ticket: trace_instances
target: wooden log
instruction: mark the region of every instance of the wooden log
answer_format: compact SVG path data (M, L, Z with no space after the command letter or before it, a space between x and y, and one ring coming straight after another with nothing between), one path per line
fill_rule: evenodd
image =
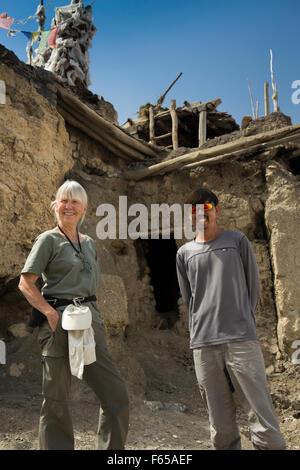
M267 82L265 82L264 87L264 94L265 112L265 116L268 116L270 111L269 110L269 83Z
M252 114L254 120L255 118L254 103L252 93L250 84L249 79L247 79L248 83L248 86L250 97L251 102Z
M102 140L98 133L94 132L90 129L87 128L87 127L80 124L77 119L76 119L69 113L67 109L64 108L62 104L61 104L57 106L58 111L61 115L68 123L82 131L87 135L106 147L106 148L116 156L124 159L128 161L132 161L129 156L125 155L127 154L122 154L117 148L112 146L108 143L104 142L103 138Z
M172 136L172 132L171 132L158 136L154 137L155 142L156 141L159 140Z
M140 161L144 161L144 156L133 149L126 146L121 142L118 142L117 139L111 140L109 137L99 133L97 128L94 127L92 123L89 123L84 120L84 118L80 119L72 114L72 108L68 107L63 103L58 104L58 110L65 120L75 127L79 128L82 131L100 143L116 156L131 162L133 158Z
M156 157L157 153L145 142L136 139L128 135L121 129L117 126L111 123L103 118L93 110L83 103L76 97L68 92L60 85L57 82L56 85L58 92L58 102L63 101L68 105L73 105L77 111L77 116L85 116L87 120L94 123L98 127L115 138L119 141L134 149L138 150L142 154L144 154L152 157Z
M180 115L184 116L190 114L190 112L195 112L193 113L198 114L200 111L212 109L216 108L222 102L220 98L215 100L210 101L194 106L192 104L189 106L184 106L176 109L177 116L180 118ZM156 120L157 119L168 118L170 115L170 110L166 110L168 111L163 111L155 115ZM145 123L148 120L144 120Z
M128 156L136 159L142 162L145 158L145 156L134 148L128 146L114 137L108 134L92 120L88 120L82 115L77 113L76 105L73 103L69 103L68 105L62 100L57 106L65 110L65 119L68 120L72 115L72 125L79 128L84 132L88 134L90 129L93 133L93 135L98 134L99 138L98 140L105 146L107 143L107 147L111 152L111 147L115 149L121 150L121 157ZM77 127L76 125L76 119L78 124Z
M279 111L278 102L278 98L277 83L274 82L273 60L273 53L271 49L270 51L270 66L271 78L273 93L272 97L273 101L274 112L278 112Z
M154 112L153 107L154 106L150 105L149 110L149 139L150 143L154 143L155 137L155 127Z
M93 135L98 134L99 138L99 141L111 151L111 148L121 151L121 157L125 158L126 157L134 158L140 161L144 161L145 157L142 153L133 148L128 146L114 137L106 133L98 126L92 121L87 121L84 116L78 115L76 109L72 104L67 105L61 101L60 106L64 108L65 112L67 111L69 117L73 115L73 124L76 128L75 121L77 120L81 130L88 133L90 129L93 133Z
M241 157L246 157L253 154L258 152L265 153L271 149L279 148L284 145L286 141L290 142L294 140L300 140L300 131L298 135L284 137L284 138L269 142L251 146L246 149L241 150L236 152L227 153L219 156L210 158L197 162L185 165L180 168L180 170L197 168L198 166L211 165L216 164L222 162L222 164L225 160L234 159Z
M226 154L245 149L247 150L250 146L270 141L273 139L275 142L279 139L285 137L289 139L296 133L299 139L300 124L289 126L279 129L251 136L241 138L235 141L209 148L195 151L167 161L152 165L144 169L126 172L125 171L124 176L137 181L146 177L157 174L163 174L193 162L204 160L208 158Z
M206 141L207 127L207 112L205 111L201 111L199 114L199 125L198 138L198 142L199 148Z
M172 140L173 148L174 150L178 149L178 119L176 111L176 100L171 100L170 105L170 111L172 122Z
M256 109L255 118L258 119L259 113L259 103L257 100L256 105Z

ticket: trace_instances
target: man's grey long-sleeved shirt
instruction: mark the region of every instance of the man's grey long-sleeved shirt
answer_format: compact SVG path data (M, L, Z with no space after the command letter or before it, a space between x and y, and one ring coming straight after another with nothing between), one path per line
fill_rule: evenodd
M259 297L259 279L257 263L249 241L243 233L224 229L216 239L206 242L199 242L191 241L180 247L177 252L176 261L178 280L183 299L189 310L190 347L193 348L236 341L257 340L256 327L254 313Z

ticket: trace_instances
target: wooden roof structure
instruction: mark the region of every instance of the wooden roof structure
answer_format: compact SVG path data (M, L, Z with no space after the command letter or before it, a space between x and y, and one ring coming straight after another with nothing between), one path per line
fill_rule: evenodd
M134 120L129 119L122 127L127 132L131 135L147 142L151 142L168 149L180 147L195 148L204 141L239 129L239 127L233 118L227 113L215 110L221 103L221 98L203 103L199 101L193 103L189 103L185 101L183 106L176 108L176 104L175 99L171 101L170 109L154 106L149 103L141 107L138 119ZM172 133L175 126L177 129L177 143L174 145ZM202 135L201 129L205 124L205 135ZM203 125L198 121L204 120ZM174 116L176 112L175 123L174 122Z
M226 143L209 146L203 145L207 139L198 142L196 146L182 149L185 153L177 156L165 147L155 143L147 142L128 132L128 126L124 126L127 130L108 121L101 116L68 90L56 83L57 91L57 109L67 122L85 133L100 143L115 156L123 158L130 164L134 163L138 166L122 171L123 177L129 180L138 181L152 176L165 174L172 171L191 170L200 166L217 164L232 160L244 160L252 157L259 158L265 161L283 155L285 159L291 160L300 156L300 124L286 126L269 131L257 133L253 135L245 135L241 133L237 138ZM211 102L194 104L189 111L187 104L171 115L170 111L174 111L175 106L158 114L162 122L171 116L172 130L164 139L171 138L173 144L169 147L175 148L177 130L174 126L178 113L180 122L185 112L188 117L191 112L197 116L199 134L199 138L203 137L202 133L207 126L206 114L214 113L216 104L221 100L216 100ZM148 127L150 119L140 118L140 123L148 121ZM184 125L179 128L184 130ZM136 122L133 126L139 126Z

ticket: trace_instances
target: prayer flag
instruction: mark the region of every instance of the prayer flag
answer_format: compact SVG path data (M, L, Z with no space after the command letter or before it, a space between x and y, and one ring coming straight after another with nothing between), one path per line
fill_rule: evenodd
M7 13L2 13L0 16L0 26L1 28L9 30L11 26L14 21L14 18L9 17L8 18Z
M27 46L32 46L37 40L40 34L40 32L32 32L20 31L28 38L28 42Z
M48 38L48 46L52 48L54 48L56 47L56 43L58 31L58 26L52 29Z
M40 40L38 48L38 52L41 54L43 53L48 46L48 39L51 32L51 30L45 30L47 31L42 31L41 34Z
M40 34L40 31L36 32L33 32L31 33L32 37L31 45L33 45L37 40Z

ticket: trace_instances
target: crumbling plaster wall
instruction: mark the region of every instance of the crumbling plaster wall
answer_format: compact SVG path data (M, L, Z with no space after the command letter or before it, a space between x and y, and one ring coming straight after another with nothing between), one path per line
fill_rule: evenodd
M73 165L72 155L69 140L64 121L50 101L37 92L36 87L26 79L4 64L0 64L0 78L5 81L7 93L7 104L0 107L0 199L1 213L0 236L0 250L2 255L0 259L0 279L7 281L16 278L24 261L24 250L28 250L37 232L44 230L53 223L53 217L47 209L55 194L55 189L62 179L62 175Z
M278 331L279 347L291 357L294 349L293 343L300 339L300 307L299 303L300 293L299 275L300 261L300 243L299 234L300 220L299 211L300 189L299 179L288 170L284 162L272 161L267 165L266 172L267 194L265 217L270 240L270 254L272 266L275 298L278 320Z

